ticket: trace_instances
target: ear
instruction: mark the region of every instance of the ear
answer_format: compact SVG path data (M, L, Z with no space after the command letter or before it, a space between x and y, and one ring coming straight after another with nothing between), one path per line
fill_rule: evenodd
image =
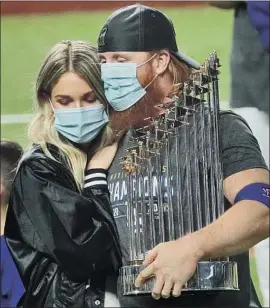
M154 68L157 75L160 75L164 73L167 69L170 62L170 54L168 50L162 50L160 51L159 51L153 64L155 65L155 68Z

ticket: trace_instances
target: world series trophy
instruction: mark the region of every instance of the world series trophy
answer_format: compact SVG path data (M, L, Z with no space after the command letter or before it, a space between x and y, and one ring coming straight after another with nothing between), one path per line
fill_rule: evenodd
M127 203L127 222L129 233L129 262L120 269L121 286L123 295L151 294L155 278L151 278L140 288L135 287L135 281L139 273L146 267L142 264L147 252L162 242L175 240L187 234L200 229L209 224L223 214L224 210L222 163L220 157L219 128L219 95L218 90L219 60L215 51L206 60L199 71L192 72L189 79L172 101L158 106L164 111L161 115L150 119L150 125L136 130L130 139L130 145L121 159L121 163L126 174L128 198ZM183 291L215 291L238 290L238 279L237 264L227 257L199 262L194 276L183 286Z

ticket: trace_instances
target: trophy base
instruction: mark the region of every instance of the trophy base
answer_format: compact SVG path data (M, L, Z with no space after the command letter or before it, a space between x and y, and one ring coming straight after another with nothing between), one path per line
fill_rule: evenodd
M198 263L196 271L192 278L186 283L182 290L183 291L227 291L238 290L238 278L237 263L232 261L203 261ZM138 275L145 267L144 265L127 265L129 266L124 266L120 269L120 273L122 289L122 293L124 296L131 295L147 294L151 294L152 289L155 281L154 277L149 279L141 288L136 288L134 283Z

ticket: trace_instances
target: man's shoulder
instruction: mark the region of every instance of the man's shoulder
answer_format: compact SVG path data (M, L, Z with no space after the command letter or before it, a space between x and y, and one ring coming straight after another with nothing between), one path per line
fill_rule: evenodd
M220 113L220 124L223 125L229 125L227 124L235 125L235 124L239 125L243 125L249 129L250 129L248 123L239 115L234 112L235 111L229 110L221 110Z
M240 116L229 110L220 112L220 136L221 152L223 164L223 168L224 178L225 178L235 173L249 169L260 168L267 169L266 165L261 153L258 143L246 121Z
M220 136L223 141L230 138L230 142L235 141L233 140L238 140L239 138L248 137L253 134L248 124L241 116L230 110L221 110L219 116Z

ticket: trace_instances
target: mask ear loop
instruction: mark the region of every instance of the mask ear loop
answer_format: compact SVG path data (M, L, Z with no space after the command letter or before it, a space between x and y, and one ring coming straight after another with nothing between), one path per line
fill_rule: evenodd
M137 64L137 68L138 68L144 65L152 60L157 54L156 52L154 55L144 62L138 65Z
M156 52L154 55L144 62L142 64L138 65L137 64L137 68L138 68L142 66L152 60L157 54ZM146 90L155 80L158 76L158 74L156 74L152 81L147 85L144 87L144 90Z
M154 78L153 77L152 81L148 82L150 83L144 87L145 90L155 81L159 74L156 74Z

